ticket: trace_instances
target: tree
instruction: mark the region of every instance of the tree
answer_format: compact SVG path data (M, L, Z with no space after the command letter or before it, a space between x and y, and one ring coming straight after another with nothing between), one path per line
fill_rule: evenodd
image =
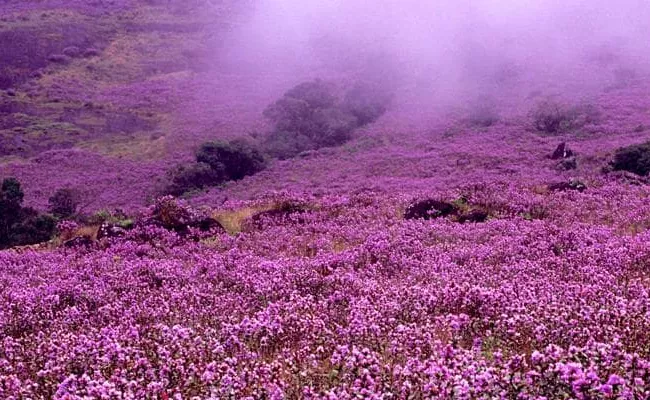
M49 212L60 218L68 218L75 215L81 202L81 196L78 190L70 188L59 188L49 199Z
M0 192L0 249L8 245L9 245L11 229L13 225L20 221L21 207L24 196L21 186L18 180L14 178L7 178L3 180Z
M196 154L196 158L197 162L209 165L215 173L220 174L227 180L238 180L261 171L266 167L266 161L262 153L257 150L253 145L242 139L236 139L229 142L219 141L203 143Z

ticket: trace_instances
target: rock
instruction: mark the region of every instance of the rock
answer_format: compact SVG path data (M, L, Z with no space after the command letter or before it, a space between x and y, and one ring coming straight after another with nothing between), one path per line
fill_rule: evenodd
M404 218L408 220L411 219L423 219L427 220L446 216L456 214L458 210L453 204L447 202L436 200L428 199L426 200L416 201L408 206L405 211Z
M218 231L225 232L225 230L219 221L211 217L207 217L202 219L191 221L188 225L193 228L197 228L203 232L214 231Z
M555 151L551 154L551 159L556 160L569 158L574 156L574 152L567 146L566 142L562 142L556 147Z
M81 54L81 50L78 47L74 46L68 46L70 47L66 47L63 51L63 54L69 57L73 57L71 58L77 57Z
M81 236L80 237L76 237L65 242L63 243L64 247L68 248L85 247L89 247L93 245L94 244L93 240L87 237Z
M556 169L562 171L566 171L570 170L577 169L577 160L575 157L571 157L562 160L556 164Z
M15 90L11 89L8 89L6 92L7 95L13 97L17 96L16 95L16 94Z
M573 190L583 192L587 187L585 184L578 180L572 180L568 182L561 182L553 183L548 185L548 191L562 191Z
M71 59L69 56L62 54L53 54L48 57L48 61L58 64L67 64L69 63Z
M89 48L87 48L83 53L83 57L87 58L99 56L100 55L100 51L98 49L91 47Z
M473 209L468 212L461 214L458 218L458 222L462 223L469 222L476 223L480 223L484 222L488 219L489 215L487 211L478 209Z
M126 235L127 230L119 226L111 224L104 222L100 227L97 234L97 241L103 238L107 238L120 237Z

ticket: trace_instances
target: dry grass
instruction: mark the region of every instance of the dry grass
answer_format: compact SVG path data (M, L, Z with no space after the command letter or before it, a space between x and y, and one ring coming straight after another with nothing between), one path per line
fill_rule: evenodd
M53 245L57 247L63 244L68 241L79 237L83 237L92 240L97 240L97 235L99 231L100 225L89 225L87 226L81 226L71 231L63 232L57 237L52 241Z
M271 203L254 207L247 207L235 210L223 210L214 212L212 216L215 219L224 227L229 234L236 234L242 231L245 221L256 213L276 209L280 205L277 203Z

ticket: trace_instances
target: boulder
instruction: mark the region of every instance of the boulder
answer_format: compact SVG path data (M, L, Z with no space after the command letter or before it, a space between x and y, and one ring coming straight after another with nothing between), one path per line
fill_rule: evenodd
M77 57L81 54L81 50L78 47L74 46L68 46L70 47L67 47L63 50L63 54L67 56L72 58Z
M577 159L574 157L571 157L563 159L556 164L556 169L560 171L565 171L577 169Z
M478 209L474 209L462 214L458 218L458 222L461 223L469 222L474 223L480 223L484 222L488 219L489 215L487 211Z
M456 214L458 210L456 206L448 202L430 199L424 200L413 202L406 209L404 215L404 219L423 219L427 220Z
M91 247L94 243L94 241L93 240L89 238L84 236L79 236L81 237L76 237L65 242L63 243L64 247L69 248L87 247Z
M97 240L104 238L122 237L127 234L127 230L119 226L104 222L100 227L97 233Z
M204 218L191 221L188 225L189 227L196 228L203 232L216 231L225 232L225 230L219 221L213 218L209 217Z
M575 155L573 151L569 148L566 142L562 142L556 147L555 151L551 154L551 159L556 160L564 159L572 157Z
M61 64L67 64L71 61L70 57L64 54L53 54L48 57L48 61L52 63Z
M587 189L587 186L582 182L578 180L572 180L568 182L559 182L553 183L548 185L548 191L563 191L574 190L580 192L582 192Z

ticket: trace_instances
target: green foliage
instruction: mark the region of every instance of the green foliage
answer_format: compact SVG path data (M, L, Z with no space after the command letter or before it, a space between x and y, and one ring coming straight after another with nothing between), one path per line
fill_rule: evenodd
M56 228L56 220L54 216L46 214L39 214L36 210L28 209L29 211L25 212L22 220L17 224L13 226L10 238L11 246L18 246L34 244L44 242L50 240Z
M20 212L24 194L18 181L14 178L7 178L3 180L0 192L0 248L6 248L10 243L10 236L13 226L20 221Z
M236 139L229 142L217 141L204 143L199 149L196 154L196 159L198 163L204 163L210 167L215 174L219 174L225 180L238 180L261 171L266 167L266 161L262 153L257 150L253 145L244 140Z
M69 218L75 215L81 202L81 194L77 190L70 188L59 188L48 200L49 205L48 209L50 213L59 218Z
M56 225L56 220L52 215L40 214L35 210L31 208L23 208L22 205L24 195L19 181L14 178L7 178L3 180L0 192L0 249L20 245L26 245L33 244L49 240L55 231Z
M613 170L622 170L631 172L638 175L645 176L650 173L650 141L643 143L629 146L617 149L612 164Z
M268 154L271 156L282 160L290 158L300 153L316 148L316 146L310 138L302 134L294 132L281 130L276 130L267 136L264 146Z
M585 104L570 107L551 101L544 101L539 104L533 113L533 123L536 130L543 133L553 135L577 129L587 124L598 124L601 114L597 108L591 105Z
M16 178L7 178L3 180L0 195L0 201L3 201L3 204L12 205L14 206L22 204L24 196L21 186L19 182Z
M274 130L265 139L265 148L270 155L283 159L292 157L304 151L325 147L338 146L350 140L354 129L374 121L385 112L389 99L385 93L372 86L359 84L350 89L341 102L335 95L334 87L320 79L300 84L286 92L283 97L267 107L263 113L274 125Z
M170 194L175 196L179 196L187 192L194 190L200 190L206 187L217 185L223 182L225 178L223 171L213 169L208 163L199 162L179 166L169 172L168 176L169 182L165 190L166 194Z

